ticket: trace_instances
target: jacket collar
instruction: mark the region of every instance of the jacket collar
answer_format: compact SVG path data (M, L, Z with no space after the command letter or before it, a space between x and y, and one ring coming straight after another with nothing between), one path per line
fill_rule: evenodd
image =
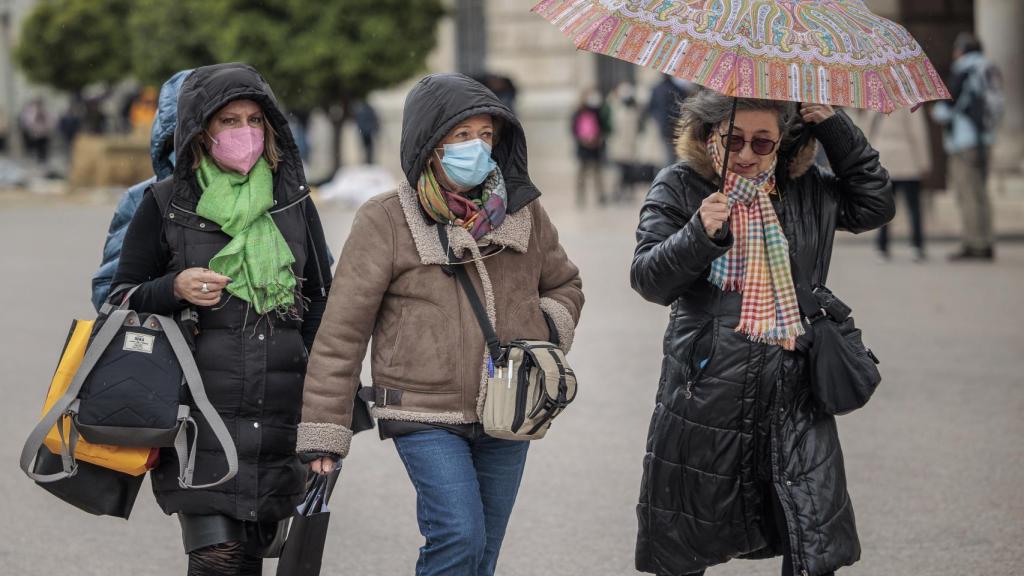
M462 258L468 249L471 254L474 246L490 244L505 247L520 253L527 251L532 230L532 218L530 206L526 205L516 212L507 214L503 223L497 228L486 234L478 244L469 232L460 226L446 225L452 254L456 258ZM415 243L421 262L425 265L449 263L449 257L445 253L437 233L436 224L424 215L420 206L417 193L404 178L399 185L398 194L402 210Z

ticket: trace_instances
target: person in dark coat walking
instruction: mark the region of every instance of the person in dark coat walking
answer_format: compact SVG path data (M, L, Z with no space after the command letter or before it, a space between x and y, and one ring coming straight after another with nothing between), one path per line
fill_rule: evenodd
M380 128L380 124L378 116L374 108L369 102L364 100L357 105L355 112L355 120L361 139L364 152L364 158L365 164L370 165L374 164L375 158L375 147L376 137Z
M647 111L657 125L661 139L665 147L666 159L666 165L674 164L675 158L675 134L681 104L694 93L694 84L664 73L661 81L652 90Z
M307 357L325 307L330 283L327 249L319 217L310 197L298 150L269 86L256 70L244 64L221 64L195 69L181 86L174 142L176 160L172 176L148 188L126 232L112 298L116 300L127 286L140 286L130 299L132 310L184 317L183 324L194 337L194 352L209 398L231 432L238 451L239 472L232 481L214 488L187 490L178 486L175 451L164 449L151 478L156 499L165 513L179 515L190 574L260 574L262 557L274 553L285 521L303 494L308 471L294 453ZM195 470L196 480L220 477L226 466L224 455L212 442L213 435L206 422L198 418L199 447Z
M580 103L571 118L570 127L575 143L578 163L577 172L577 206L582 207L586 204L586 181L589 177L593 183L598 203L603 206L607 201L603 172L607 138L611 131L610 113L599 91L589 87L581 93Z
M637 569L670 576L702 574L706 568L736 558L763 558L783 554L783 576L822 576L858 561L860 550L835 421L809 398L807 357L802 354L803 327L794 292L791 257L801 275L812 275L812 284L825 282L835 229L859 233L888 223L895 211L889 176L860 130L842 113L822 105L804 105L798 112L792 103L740 98L733 133L728 133L731 98L704 90L683 106L677 148L680 162L661 170L641 209L631 276L632 287L648 301L671 307L655 410L650 424L638 509ZM836 175L825 173L812 165L817 139L823 145ZM719 192L722 158L726 145L731 151L725 193ZM809 130L813 138L803 145L795 130Z

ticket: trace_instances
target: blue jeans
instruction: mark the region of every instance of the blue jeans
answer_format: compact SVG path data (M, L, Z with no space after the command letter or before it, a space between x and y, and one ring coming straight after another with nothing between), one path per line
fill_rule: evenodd
M471 440L441 429L416 432L394 438L395 445L417 493L417 516L420 532L425 538L416 567L416 576L492 576L523 473L529 442L504 440L483 436Z

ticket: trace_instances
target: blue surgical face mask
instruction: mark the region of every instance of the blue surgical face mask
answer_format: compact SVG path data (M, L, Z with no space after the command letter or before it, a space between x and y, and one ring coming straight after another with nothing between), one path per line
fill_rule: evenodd
M470 141L444 145L444 155L441 160L441 164L449 180L454 184L463 188L472 188L480 184L494 171L497 166L496 162L491 158L491 146L479 139L475 139Z

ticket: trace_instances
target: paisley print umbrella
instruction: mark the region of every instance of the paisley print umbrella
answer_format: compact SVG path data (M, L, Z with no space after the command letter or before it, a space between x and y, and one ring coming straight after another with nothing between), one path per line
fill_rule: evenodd
M949 98L948 90L918 43L902 26L871 13L861 0L544 0L531 9L558 27L581 49L611 56L700 84L727 95L866 108L888 113L902 107L914 107L926 101Z

